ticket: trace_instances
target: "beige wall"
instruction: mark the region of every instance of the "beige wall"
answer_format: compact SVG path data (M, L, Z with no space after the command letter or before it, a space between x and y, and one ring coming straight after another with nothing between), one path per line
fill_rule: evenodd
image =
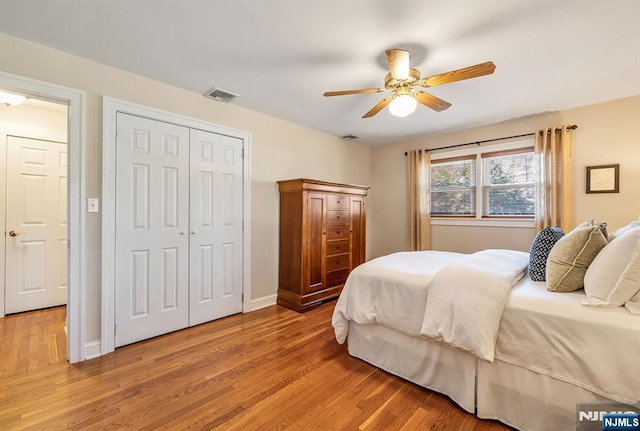
M546 113L487 126L403 142L374 149L373 154L374 189L376 196L373 211L375 215L373 255L378 256L392 252L408 249L405 150L421 148L432 148L532 132L536 129L565 124L576 124L580 127L573 134L574 224L593 217L600 221L608 221L610 231L638 218L640 211L640 96L632 97L563 111ZM508 228L432 226L432 247L436 249L465 252L470 252L486 248L510 248L528 251L534 234L533 229L519 228ZM620 163L620 194L585 194L585 166ZM433 121L437 121L437 114L431 114Z
M278 242L279 198L275 181L282 179L306 177L329 181L370 185L372 181L370 148L231 104L225 104L206 99L201 95L184 90L0 33L0 70L14 74L87 91L87 177L83 179L86 183L88 197L100 196L101 112L102 95L107 96L250 132L252 136L252 241L252 299L276 294L278 281ZM99 267L100 251L99 214L88 214L87 231L89 248L88 253L86 315L90 318L86 341L99 339L100 305ZM368 210L369 225L368 238L371 245L372 215Z

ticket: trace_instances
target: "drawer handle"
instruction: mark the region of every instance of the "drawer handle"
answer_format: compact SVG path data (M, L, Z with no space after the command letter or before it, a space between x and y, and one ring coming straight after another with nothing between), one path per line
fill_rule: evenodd
M340 261L336 261L336 264L340 264Z
M335 217L338 219L341 217L339 216Z

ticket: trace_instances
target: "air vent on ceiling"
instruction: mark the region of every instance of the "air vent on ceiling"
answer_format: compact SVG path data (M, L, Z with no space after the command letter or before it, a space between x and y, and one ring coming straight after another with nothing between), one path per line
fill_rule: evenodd
M359 137L355 135L351 134L347 134L349 135L342 136L342 139L350 141L359 139Z
M235 99L240 96L239 95L214 87L213 89L205 93L204 96L221 102L228 103Z

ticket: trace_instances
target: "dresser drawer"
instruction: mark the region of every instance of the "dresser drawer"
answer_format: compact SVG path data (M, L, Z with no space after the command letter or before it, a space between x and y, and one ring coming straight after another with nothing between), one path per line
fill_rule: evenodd
M349 225L349 210L332 210L327 212L327 225Z
M327 197L327 207L329 210L340 209L349 209L349 196L328 194Z
M346 280L349 273L349 269L341 269L343 270L332 271L326 274L326 283L327 287L331 287L340 285L344 284Z
M346 269L348 270L350 262L349 253L344 254L331 256L326 258L326 268L325 266L327 272L333 271L341 269Z
M327 225L327 240L338 239L348 239L350 236L350 229L348 225Z
M348 238L343 240L331 241L327 241L326 250L326 255L328 256L345 253L350 251L350 244Z

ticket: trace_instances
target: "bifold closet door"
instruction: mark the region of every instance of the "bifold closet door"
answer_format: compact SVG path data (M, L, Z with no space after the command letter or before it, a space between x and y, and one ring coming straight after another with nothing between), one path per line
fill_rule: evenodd
M117 113L116 167L116 329L115 346L120 346L187 327L189 323L189 184L189 128L125 114Z
M190 309L189 324L194 325L237 313L242 312L242 231L243 163L242 158L243 140L214 133L191 129L190 134L191 162L190 179Z

